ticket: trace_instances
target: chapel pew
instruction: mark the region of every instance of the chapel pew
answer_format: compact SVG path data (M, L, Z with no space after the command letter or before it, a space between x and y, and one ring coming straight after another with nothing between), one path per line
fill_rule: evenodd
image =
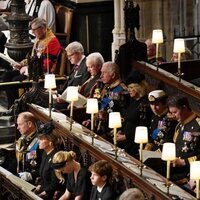
M77 157L82 160L82 163L87 166L88 166L98 160L104 159L108 161L112 164L114 171L114 177L117 182L115 182L118 187L115 187L115 190L119 192L118 190L124 190L130 187L137 187L142 190L145 195L146 200L154 199L155 200L165 200L175 198L185 199L186 200L193 199L195 198L177 186L170 187L170 193L172 194L167 195L166 192L167 191L165 185L166 179L148 167L143 169L143 176L141 176L139 167L141 163L137 160L127 154L119 155L117 159L115 157L111 149L114 146L99 136L94 138L94 144L91 144L92 138L91 140L90 131L79 124L74 122L72 126L72 130L70 131L70 122L69 118L64 115L60 113L52 113L52 118L50 119L48 115L48 111L38 106L32 105L29 104L29 111L33 113L36 118L44 123L52 119L55 126L57 136L62 137L62 141L64 141L66 150L72 150L77 149L80 153Z
M132 65L134 69L138 70L144 74L146 79L149 84L153 86L154 89L162 89L167 93L169 97L175 95L175 94L179 94L187 96L188 99L193 111L197 113L200 117L200 88L182 79L179 82L179 78L174 75L171 73L159 68L157 72L157 70L156 66L143 62L139 62L135 61Z
M0 199L3 200L9 199L22 200L42 200L41 198L32 192L32 189L36 187L35 186L29 183L14 175L5 169L1 167L0 168Z
M183 79L189 82L194 79L199 78L200 78L200 60L189 60L187 61L181 61L181 72L183 73L182 78ZM173 74L177 73L178 69L178 63L176 62L164 62L159 65L159 68L163 69Z

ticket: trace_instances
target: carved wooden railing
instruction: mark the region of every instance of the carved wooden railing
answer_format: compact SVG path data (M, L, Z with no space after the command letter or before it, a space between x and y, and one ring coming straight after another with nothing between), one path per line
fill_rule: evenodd
M175 185L170 188L170 195L166 195L165 178L161 176L154 171L148 168L143 169L143 176L140 176L139 170L140 162L134 158L126 154L126 156L119 156L117 160L109 150L113 146L111 144L100 137L95 138L95 142L93 146L91 143L91 137L86 135L91 132L78 124L80 128L76 128L74 124L71 132L69 128L69 119L64 115L64 120L60 120L52 115L56 128L56 134L62 138L66 146L66 150L73 150L80 151L79 156L85 165L89 165L97 160L104 159L109 161L112 165L115 172L114 177L116 190L119 190L119 194L121 192L119 188L123 189L134 186L140 188L144 193L147 199L163 200L168 199L172 199L172 196L177 196L181 199L193 199L195 198ZM157 72L156 67L148 64L136 62L138 63L134 63L134 67L144 73L148 82L156 88L162 88L167 92L169 96L178 93L184 94L188 96L193 109L200 115L200 95L199 88L195 87L187 82L183 81L179 82L178 78L160 68ZM19 199L29 199L19 185L10 182L10 180L0 173L0 194L3 188L3 190L11 193L12 196L21 195ZM44 112L44 110L28 104L28 110L35 115L37 119L45 123L51 119L48 116L48 111ZM102 142L110 147L106 151L99 146L97 142ZM10 183L14 189L9 192Z
M31 191L35 186L17 177L8 171L1 167L0 168L0 199L3 200L11 199L16 200L41 200L41 198L37 196Z
M3 90L13 88L31 88L34 83L34 81L32 80L22 80L24 81L20 81L4 82L0 82L0 91ZM66 80L67 78L64 76L58 76L60 77L56 77L56 84L59 85L63 84ZM42 88L44 85L44 79L40 79L39 82L39 84Z
M191 81L192 80L200 77L200 70L199 66L200 64L200 60L189 60L185 61L181 61L181 68L182 78L187 81ZM159 68L160 68L173 74L177 73L178 69L178 63L176 62L165 62L161 64L160 63Z
M181 94L187 96L191 106L194 111L199 115L200 115L200 88L182 79L179 82L179 78L168 72L162 69L158 69L158 71L156 70L156 66L151 65L147 63L141 62L134 62L133 64L134 68L140 71L145 74L146 79L149 84L153 85L155 89L163 89L169 95L167 96L172 96L176 94Z
M69 119L65 115L60 113L58 118L58 113L53 112L52 115L53 121L55 125L56 131L55 131L58 136L62 136L65 142L66 150L72 150L76 149L80 150L81 157L85 165L89 165L95 161L103 159L109 161L112 165L115 172L114 174L115 180L119 180L115 186L117 191L122 192L119 187L123 190L128 187L132 187L134 186L140 188L144 193L147 199L163 200L168 199L172 199L172 195L166 195L166 190L165 183L166 179L151 169L147 168L143 168L143 176L140 175L140 170L138 166L140 166L140 162L127 154L123 153L123 155L120 154L117 160L110 149L113 147L112 144L100 137L99 136L95 137L94 144L91 144L92 139L91 138L89 130L79 124L74 122L72 126L72 131L70 131ZM29 105L29 111L33 113L38 120L45 122L49 121L48 111L37 106ZM177 186L173 185L170 189L171 194L175 193L175 190L179 190L178 194L174 195L186 199L193 199L193 197ZM159 187L162 188L160 191ZM60 117L62 115L62 120Z

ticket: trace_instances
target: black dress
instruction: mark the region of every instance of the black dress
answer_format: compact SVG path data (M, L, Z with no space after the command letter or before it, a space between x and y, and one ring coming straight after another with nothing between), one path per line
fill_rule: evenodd
M53 150L50 154L46 154L46 153L44 150L42 157L42 161L40 167L39 172L41 179L41 190L46 192L48 196L49 196L53 195L56 190L58 189L59 185L59 181L56 176L52 167L52 161L53 157L56 152L56 150Z
M101 192L98 192L97 187L98 186L93 186L92 189L90 197L90 200L115 200L116 196L115 198L115 194L113 190L113 189L110 184L107 183L103 188Z
M147 96L143 96L138 100L131 99L130 104L126 110L122 117L124 117L124 121L122 125L122 133L126 135L126 140L122 141L118 141L117 144L120 148L125 149L126 152L135 157L139 156L138 155L138 151L139 147L138 144L134 143L135 134L135 130L137 126L145 126L149 127L152 113L151 109L150 109L148 101Z
M91 174L86 167L82 167L79 172L78 174L76 184L74 178L74 173L72 173L68 174L66 182L66 186L67 190L71 193L72 197L71 199L74 199L75 197L80 195L83 194L83 200L89 200L90 197L91 185L92 187L90 178Z

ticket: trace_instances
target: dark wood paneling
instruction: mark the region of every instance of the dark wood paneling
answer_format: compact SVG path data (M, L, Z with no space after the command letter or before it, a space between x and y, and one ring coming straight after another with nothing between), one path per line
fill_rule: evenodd
M114 2L112 1L108 1L106 2L89 3L85 3L77 4L76 10L75 8L72 26L71 40L74 41L78 41L82 43L84 47L85 51L86 55L87 54L98 51L102 54L106 61L111 59L111 45L113 41L112 31L114 26Z
M181 61L180 65L181 67L181 71L183 74L182 78L187 81L190 81L197 78L200 78L200 60L192 60L188 61ZM167 62L159 65L159 68L161 68L173 74L177 73L178 69L178 62Z
M152 85L153 85L155 89L162 89L170 96L177 94L181 94L187 96L191 106L194 111L199 115L200 115L200 92L199 88L183 80L182 79L179 83L177 76L176 78L173 74L167 72L164 70L160 69L157 71L155 66L146 63L133 62L133 67L138 70L145 74L147 82Z

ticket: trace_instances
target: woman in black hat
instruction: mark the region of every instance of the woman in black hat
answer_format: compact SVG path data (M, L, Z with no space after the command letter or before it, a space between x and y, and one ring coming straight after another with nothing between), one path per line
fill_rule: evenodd
M42 156L42 160L40 165L39 174L39 180L40 180L35 190L34 191L38 196L44 199L53 199L54 192L58 189L59 183L59 181L56 176L53 168L52 167L52 160L54 155L57 151L57 143L58 139L53 133L54 126L50 121L49 123L43 124L38 128L39 145L39 149L43 149L44 151Z
M134 142L135 132L135 128L138 126L145 126L149 127L152 112L149 106L147 94L148 94L149 90L147 83L145 80L145 76L140 73L140 72L137 71L133 71L127 79L126 84L128 87L128 91L131 98L130 103L126 110L122 116L124 119L124 121L122 125L122 129L117 133L117 144L120 148L125 149L126 152L135 157L138 157L138 152L139 146L135 143Z

